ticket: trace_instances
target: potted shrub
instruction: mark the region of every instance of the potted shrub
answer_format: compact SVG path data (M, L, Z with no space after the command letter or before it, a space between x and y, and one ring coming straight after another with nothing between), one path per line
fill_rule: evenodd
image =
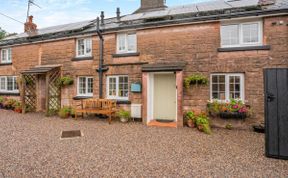
M16 100L12 98L8 98L7 100L6 98L3 104L5 109L12 110L15 108L13 107L15 102L16 102Z
M68 76L64 76L60 78L59 81L59 85L62 87L66 86L73 85L74 81L72 77Z
M70 114L72 118L75 118L75 109L73 108L71 108Z
M191 128L194 128L195 126L196 117L194 113L195 112L190 111L186 113L185 117L187 121L187 126Z
M202 114L199 115L196 119L196 123L198 130L207 134L211 134L211 130L210 126L209 119L206 115L202 113Z
M18 101L17 100L14 104L14 111L18 113L22 113L22 106L20 102Z
M123 110L120 110L117 114L120 119L121 122L125 123L129 121L130 116L130 112L128 111L126 111L122 109Z
M65 119L69 117L70 116L71 108L66 106L65 106L61 108L58 113L59 117Z

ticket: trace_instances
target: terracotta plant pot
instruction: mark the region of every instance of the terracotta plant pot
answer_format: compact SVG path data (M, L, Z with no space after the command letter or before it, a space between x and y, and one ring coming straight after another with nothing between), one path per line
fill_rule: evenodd
M195 123L191 120L187 120L187 126L191 128L194 128L195 127Z
M203 125L198 125L197 127L199 131L203 131L203 127L204 129Z
M22 109L20 108L15 108L14 111L18 113L22 113Z

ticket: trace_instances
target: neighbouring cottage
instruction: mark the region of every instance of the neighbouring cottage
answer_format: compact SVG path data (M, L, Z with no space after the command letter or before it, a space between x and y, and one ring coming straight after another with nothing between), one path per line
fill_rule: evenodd
M207 101L211 99L226 100L233 98L240 98L253 108L253 116L247 120L247 124L264 119L264 99L263 68L288 68L288 0L217 0L209 2L173 7L167 7L164 0L141 0L141 6L135 13L121 16L118 8L115 18L105 18L102 11L100 19L80 22L40 29L33 23L33 16L25 25L25 33L10 37L0 41L1 56L0 65L0 95L15 95L36 111L49 111L65 105L75 106L80 99L92 97L114 99L123 107L134 109L142 105L140 114L145 125L156 119L174 120L175 126L183 126L183 112L194 109L206 110ZM208 78L208 85L200 85L196 87L185 88L183 82L185 78L194 74L201 74ZM74 85L57 88L57 79L61 76L71 76L74 80ZM20 75L23 80L16 81Z

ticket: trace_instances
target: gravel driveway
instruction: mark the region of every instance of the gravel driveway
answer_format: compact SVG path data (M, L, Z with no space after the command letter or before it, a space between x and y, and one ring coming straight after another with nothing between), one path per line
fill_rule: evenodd
M63 120L56 118L45 118L43 114L19 114L9 111L0 110L0 177L124 177L246 177L288 177L288 161L264 158L264 135L246 131L218 129L213 131L213 135L206 135L194 130L187 128L180 129L147 127L139 123L120 124L114 121L111 126L105 121L96 119L82 120ZM79 129L83 132L84 136L80 138L60 140L60 134L62 130L72 130Z

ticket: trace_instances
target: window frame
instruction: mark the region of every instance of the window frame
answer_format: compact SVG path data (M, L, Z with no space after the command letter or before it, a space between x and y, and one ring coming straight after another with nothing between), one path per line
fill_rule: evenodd
M255 46L259 46L263 45L263 21L259 20L255 21L244 22L236 23L227 23L221 24L220 29L220 40L221 46L222 48L239 47ZM237 25L238 27L238 32L239 44L231 45L224 45L222 42L222 27L225 26L229 26L232 25ZM250 43L244 42L243 27L244 25L248 25L249 24L257 24L258 26L258 37L259 41L257 42Z
M93 76L78 76L77 79L77 96L82 96L93 97L94 89L94 80ZM86 86L85 93L83 94L80 93L80 78L86 78L85 85ZM92 85L93 83L92 88L92 93L88 92L89 88L88 90L88 79L92 79L93 82Z
M17 86L17 89L15 89L15 83L18 85L17 80L17 76L0 76L0 89L0 93L19 93L19 86ZM13 78L12 83L12 90L8 90L8 77L12 77ZM5 80L5 86L4 88L6 89L1 89L2 88L1 85L1 81L3 77Z
M214 73L210 74L210 98L211 100L226 101L230 101L230 87L230 79L229 81L230 76L236 76L240 77L240 100L245 101L245 78L244 73ZM213 82L212 77L214 76L218 76L220 75L224 75L225 77L225 100L217 99L213 98L213 86L212 88Z
M87 37L89 38L80 38L76 39L76 56L77 58L84 57L92 57L93 47L93 42L91 37ZM79 42L80 40L84 40L84 53L83 55L79 55L78 53L79 49ZM91 52L89 53L87 53L87 42L85 41L90 40L91 48Z
M12 63L12 48L3 48L5 49L1 49L0 54L1 52L0 57L1 58L0 62L4 64L11 63ZM2 56L3 51L6 51L6 56L5 54L6 60L3 60L3 54Z
M137 33L135 32L128 32L126 33L119 33L117 34L117 38L116 53L119 54L132 53L136 53L137 51ZM128 41L128 36L131 35L135 35L136 39L135 37L135 50L128 50L129 46ZM123 50L119 50L120 44L120 37L121 37L124 36L125 40L125 49Z
M129 76L127 75L110 75L112 76L107 76L106 81L106 98L109 99L121 100L125 101L129 100ZM128 95L127 97L123 97L119 96L119 78L121 77L127 77L128 81L127 83L128 87ZM110 84L109 86L110 82L110 78L115 78L116 80L116 96L110 95L109 96Z

